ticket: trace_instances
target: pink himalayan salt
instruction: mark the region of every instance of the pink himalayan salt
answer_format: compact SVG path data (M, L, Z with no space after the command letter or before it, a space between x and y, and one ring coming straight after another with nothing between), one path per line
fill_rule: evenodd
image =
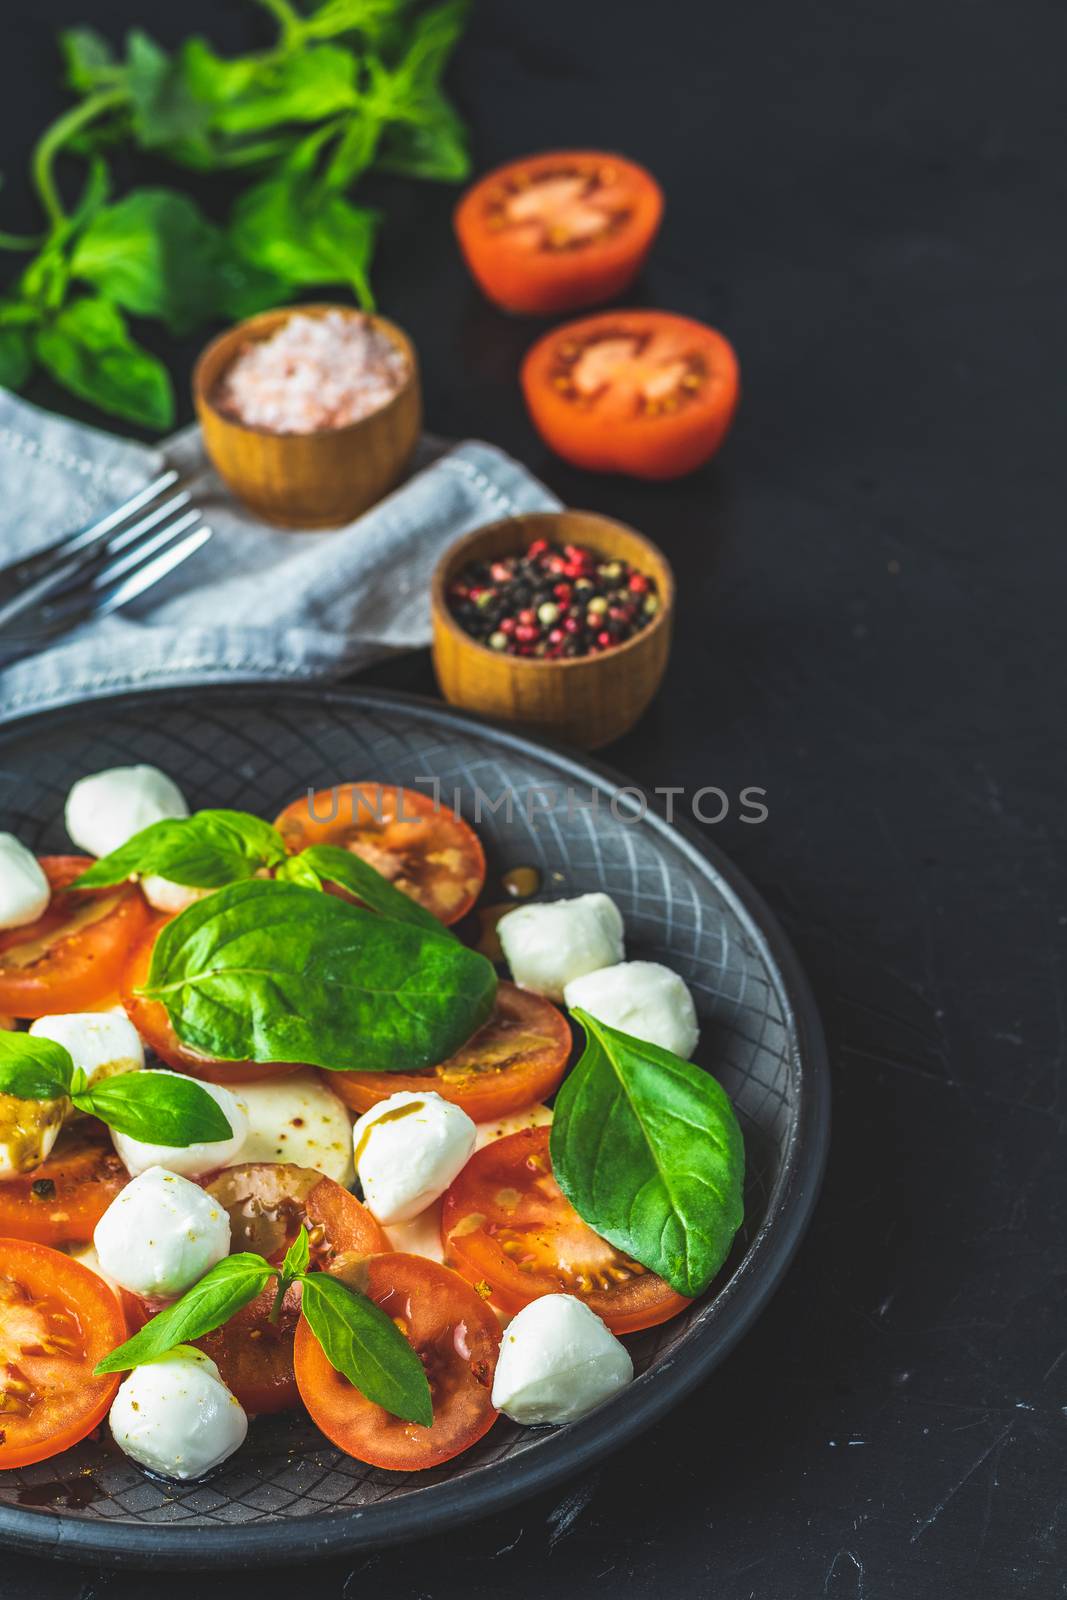
M341 427L361 419L384 406L401 389L408 375L408 358L363 314L332 311L316 318L296 312L269 339L251 342L234 360L220 380L213 399L218 410L244 424L278 434L302 434Z

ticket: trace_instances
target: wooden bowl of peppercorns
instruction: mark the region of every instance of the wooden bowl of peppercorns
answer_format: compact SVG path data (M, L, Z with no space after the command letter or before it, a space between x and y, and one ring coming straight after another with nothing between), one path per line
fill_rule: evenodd
M449 703L587 748L604 746L629 730L645 710L662 681L669 651L674 604L674 580L667 558L644 536L616 520L588 511L529 513L487 525L459 540L440 559L432 581L433 659L440 690Z

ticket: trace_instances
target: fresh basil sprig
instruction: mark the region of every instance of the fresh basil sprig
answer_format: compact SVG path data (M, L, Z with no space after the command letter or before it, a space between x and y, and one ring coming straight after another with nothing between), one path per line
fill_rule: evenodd
M488 959L437 932L383 917L300 884L254 879L219 890L189 907L161 930L154 946L149 973L141 994L163 1003L180 1040L214 1059L303 1062L329 1070L415 1071L450 1057L490 1015L496 988L496 974Z
M136 1335L112 1351L95 1367L95 1375L126 1371L159 1358L177 1346L193 1341L218 1328L276 1279L277 1287L271 1315L275 1319L290 1285L300 1283L302 1312L331 1365L372 1401L401 1419L430 1426L434 1418L429 1384L422 1363L390 1317L368 1298L321 1271L308 1271L310 1250L306 1231L302 1227L279 1269L254 1253L243 1253L223 1259L178 1301L147 1323Z
M277 877L319 888L323 882L330 882L352 893L366 906L380 915L415 925L446 937L454 938L450 931L427 909L396 887L370 864L349 850L333 845L312 845L287 860L278 871Z
M69 1051L57 1042L26 1033L0 1031L0 1092L20 1099L46 1101L68 1098L77 1110L96 1117L118 1132L144 1142L174 1147L225 1140L232 1136L231 1126L217 1101L194 1079L161 1073L123 1073L90 1083L82 1069L75 1069Z
M463 124L442 89L442 75L467 18L467 0L449 0L415 12L406 0L262 0L278 28L267 48L235 57L219 56L207 40L192 36L169 53L141 29L130 29L121 55L93 28L74 28L61 34L68 84L78 98L40 133L29 165L43 224L33 235L0 234L0 250L25 256L0 295L0 385L21 388L38 364L77 396L140 425L162 429L173 424L174 394L165 367L131 332L125 317L153 318L180 335L214 319L232 320L279 304L311 285L346 285L366 308L374 307L369 277L379 216L349 197L349 188L372 166L421 179L462 180L470 169ZM207 218L189 197L154 184L113 199L107 158L116 147L199 171L233 175L230 216L222 226ZM58 162L86 158L89 168L77 199L68 204L57 176Z
M157 1358L180 1344L187 1343L216 1329L266 1288L275 1271L262 1257L253 1253L241 1253L227 1257L219 1262L179 1300L152 1318L131 1338L110 1352L95 1368L95 1375L128 1370Z
M189 887L216 889L272 870L277 879L320 890L326 881L348 890L369 908L390 919L411 923L444 937L454 937L432 913L390 883L377 869L349 850L334 845L313 845L294 855L288 855L281 833L271 824L248 812L208 808L185 818L165 819L149 825L84 871L70 886L77 889L97 889L152 874Z
M235 810L205 809L185 818L165 819L148 825L115 850L98 860L75 880L71 887L88 890L113 885L135 876L157 875L184 886L213 889L255 876L257 872L274 867L286 859L286 850L280 834L271 824L251 814Z
M552 1169L561 1190L590 1227L687 1297L701 1294L722 1266L743 1216L744 1147L740 1129L727 1094L710 1074L668 1051L615 1030L576 1008L573 1014L586 1032L586 1049L557 1094L550 1138Z

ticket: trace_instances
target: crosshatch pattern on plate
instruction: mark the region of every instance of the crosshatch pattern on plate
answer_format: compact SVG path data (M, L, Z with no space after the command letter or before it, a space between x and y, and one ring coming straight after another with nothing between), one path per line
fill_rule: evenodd
M515 749L489 731L440 724L429 707L295 699L280 688L270 707L242 695L201 697L187 707L172 699L114 717L90 707L43 733L0 732L0 825L42 852L70 850L63 823L64 798L76 777L105 767L148 761L176 778L193 806L230 806L270 816L307 790L353 779L377 779L428 789L428 779L438 779L444 801L457 789L470 815L475 787L495 798L510 788L514 806L483 814L479 829L493 873L518 865L537 867L549 898L603 889L617 901L626 923L628 956L662 960L680 972L694 993L703 1033L696 1060L715 1072L733 1098L745 1135L748 1170L745 1226L715 1289L677 1320L628 1340L639 1374L679 1355L692 1331L716 1314L786 1179L800 1093L798 1055L782 983L725 892L711 863L694 855L677 835L650 822L617 820L603 797L597 814L581 804L548 812L524 804L530 790L560 789L574 779L547 753ZM417 1474L386 1473L350 1459L329 1445L306 1418L293 1416L256 1421L242 1450L207 1482L182 1487L150 1481L103 1437L36 1466L0 1475L0 1502L47 1506L110 1523L233 1525L371 1507L445 1478L474 1476L518 1452L547 1449L563 1430L521 1429L502 1418L482 1443L450 1465Z

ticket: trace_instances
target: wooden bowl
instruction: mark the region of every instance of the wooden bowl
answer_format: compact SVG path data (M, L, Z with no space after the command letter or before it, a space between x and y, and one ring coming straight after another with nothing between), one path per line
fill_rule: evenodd
M421 395L416 352L406 333L385 318L372 315L371 322L407 357L409 377L389 403L356 422L307 434L282 434L243 424L219 411L212 400L221 376L240 351L251 342L268 338L295 313L319 317L333 311L362 316L350 307L315 304L270 310L241 322L212 341L197 360L193 375L193 397L208 455L231 491L263 519L285 527L309 529L343 525L371 507L397 483L413 452L421 429Z
M628 731L645 710L662 681L669 651L674 605L674 579L669 563L654 544L626 525L595 513L568 510L521 515L482 527L451 546L439 561L432 580L433 658L440 691L453 704L588 748L603 746ZM648 625L624 643L589 657L558 659L519 658L498 653L472 638L452 615L446 597L449 584L470 563L520 553L537 537L556 544L581 543L608 558L621 558L656 580L661 607Z

